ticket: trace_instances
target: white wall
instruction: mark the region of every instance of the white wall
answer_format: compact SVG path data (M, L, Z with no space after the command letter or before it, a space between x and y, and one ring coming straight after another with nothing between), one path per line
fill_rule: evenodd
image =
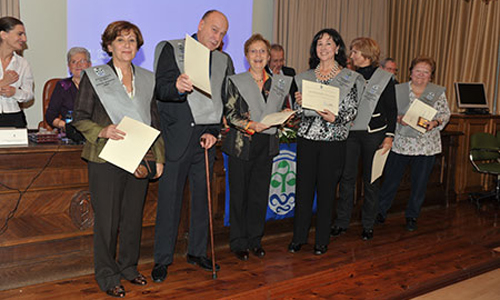
M42 93L44 83L49 79L56 77L68 77L66 58L65 58L67 45L66 20L67 11L66 6L66 0L20 0L20 11L21 19L25 25L26 29L28 42L27 41L28 48L24 53L24 57L28 60L32 68L35 80L35 99L25 111L30 129L37 128L38 122L43 119L42 112Z
M273 28L274 6L274 0L254 0L253 9L253 18L252 29L253 33L258 33L263 34L261 35L272 43L273 43Z
M43 119L42 110L42 93L44 83L49 79L58 77L61 78L68 76L66 59L65 59L67 48L67 0L20 0L20 11L21 19L24 23L26 28L28 40L28 48L24 53L32 68L35 80L35 100L25 110L28 121L28 128L32 129L37 128L39 122ZM273 15L274 1L270 0L254 0L253 11L253 24L252 28L254 33L260 33L272 42L273 28Z

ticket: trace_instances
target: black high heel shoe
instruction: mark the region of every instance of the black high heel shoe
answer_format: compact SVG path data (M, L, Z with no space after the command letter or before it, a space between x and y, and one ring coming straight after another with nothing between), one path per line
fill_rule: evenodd
M314 254L317 255L322 255L326 253L327 251L327 245L315 245L314 248Z
M288 247L288 251L291 253L295 253L300 251L303 244L291 242Z

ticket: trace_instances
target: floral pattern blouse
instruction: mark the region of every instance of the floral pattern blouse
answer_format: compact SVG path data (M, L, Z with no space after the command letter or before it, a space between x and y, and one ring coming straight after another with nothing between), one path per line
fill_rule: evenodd
M340 99L339 106L339 111L333 123L327 122L320 116L316 116L308 117L302 114L302 110L300 107L298 112L301 117L301 120L297 134L300 137L311 140L320 141L343 141L347 139L351 123L356 117L359 101L355 85L344 99ZM329 84L329 81L323 82L316 80L323 84Z
M438 111L434 119L442 121L440 125L425 133L420 134L418 138L402 136L400 132L403 125L397 123L395 136L391 150L396 153L403 155L416 156L420 155L429 156L435 155L441 153L442 149L440 134L440 132L447 124L450 118L450 111L445 93L443 92L434 103L433 107ZM411 88L411 81L410 83L410 92L409 96L410 100L410 105L417 98Z

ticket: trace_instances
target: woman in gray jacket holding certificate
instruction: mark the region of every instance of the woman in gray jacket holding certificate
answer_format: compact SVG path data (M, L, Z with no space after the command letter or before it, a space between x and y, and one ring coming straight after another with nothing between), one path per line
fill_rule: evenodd
M250 65L249 71L228 77L228 99L225 105L225 115L230 129L224 141L223 149L229 156L229 167L228 171L230 195L230 248L237 258L244 261L248 260L250 250L256 257L262 257L266 254L261 244L269 195L270 182L273 158L279 151L279 144L277 129L261 123L262 119L267 115L281 111L293 78L277 74L271 77L265 70L270 54L270 43L259 34L254 34L245 42L244 51L246 58Z
M383 223L397 191L399 184L407 166L411 165L411 193L405 213L407 231L413 231L417 229L417 219L419 215L421 206L425 198L428 180L434 165L436 155L441 152L441 146L440 131L444 129L450 117L450 113L444 87L436 85L430 82L434 78L436 63L431 57L419 56L411 61L410 72L410 81L396 85L396 94L398 109L398 121L393 145L385 166L384 179L379 200L379 213L376 218L379 223ZM403 117L411 104L417 101L421 101L437 110L436 114L432 120L424 120L421 125L425 127L424 133L413 128L403 121Z
M117 128L117 124L126 116L155 127L159 129L159 118L156 103L153 97L154 83L154 75L148 71L132 64L132 60L143 43L142 35L135 25L125 21L117 21L108 25L102 36L102 47L112 58L108 64L87 68L81 80L74 108L74 126L82 133L86 140L81 156L88 161L89 187L91 195L91 202L94 212L94 256L95 278L101 290L114 297L125 297L125 291L119 280L123 278L138 286L147 284L146 278L138 272L137 267L139 256L142 225L142 213L149 180L137 178L132 174L100 158L99 154L108 140L121 140L127 134ZM163 170L164 154L163 140L160 136L152 146L156 162L156 177L160 176Z
M332 211L336 188L343 170L346 153L346 140L348 136L350 124L356 116L358 104L358 97L361 93L363 82L362 76L346 68L347 59L345 51L345 45L339 33L333 29L323 29L314 36L310 49L309 70L296 76L296 82L300 92L295 93L297 102L302 107L302 95L303 81L311 81L339 88L338 113L335 114L329 110L317 111L306 109L299 110L301 121L299 126L297 142L297 172L296 199L293 240L288 247L289 252L298 252L303 244L306 244L311 223L314 196L316 191L317 199L317 208L316 231L314 254L319 255L326 253L329 242Z

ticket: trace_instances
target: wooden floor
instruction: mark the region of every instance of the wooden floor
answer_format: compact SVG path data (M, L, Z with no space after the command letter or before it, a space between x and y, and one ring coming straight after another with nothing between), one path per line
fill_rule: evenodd
M354 224L344 236L332 239L327 253L321 257L312 254L313 232L310 236L309 245L304 246L301 252L294 254L288 253L286 248L291 239L291 233L264 240L263 245L268 253L262 260L252 256L248 262L238 261L227 248L217 251L217 260L222 269L218 274L218 279L213 280L210 272L203 271L186 263L184 257L177 257L169 269L169 275L165 282L157 284L150 281L146 287L137 287L123 281L129 299L336 299L408 299L490 271L500 267L500 253L492 250L500 246L500 227L498 223L498 207L487 207L482 211L478 211L470 203L461 203L448 207L432 207L423 211L419 220L417 231L411 233L404 230L404 214L390 215L385 224L375 228L375 238L371 241L361 241L360 236L360 224ZM24 287L0 292L0 299L109 299L104 292L100 292L91 274L66 280ZM140 264L140 271L149 277L152 263Z
M479 300L495 300L500 298L500 269L495 270L474 277L470 279L459 282L446 287L415 298L413 300L440 300L444 299L463 300L468 300L472 299Z

